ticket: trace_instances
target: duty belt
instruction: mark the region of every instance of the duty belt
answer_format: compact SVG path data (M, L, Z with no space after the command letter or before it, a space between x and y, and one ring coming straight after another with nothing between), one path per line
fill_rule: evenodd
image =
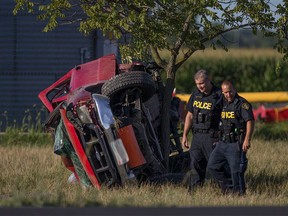
M195 129L194 128L193 133L209 133L210 131L210 129Z
M232 132L228 134L223 134L222 138L221 139L223 142L228 143L233 143L239 141L239 135Z

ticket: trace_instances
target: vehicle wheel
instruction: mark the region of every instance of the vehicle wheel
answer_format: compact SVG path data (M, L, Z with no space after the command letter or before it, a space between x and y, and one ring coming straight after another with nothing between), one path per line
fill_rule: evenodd
M185 151L185 152L178 154L173 155L169 157L169 172L176 173L185 173L190 170L190 160L191 162L189 151Z
M119 100L121 98L121 94L126 90L129 89L138 88L141 92L141 96L144 103L147 100L155 93L156 89L155 83L151 76L147 73L142 71L135 71L131 72L128 72L117 75L109 80L103 84L101 91L103 95L105 95L109 97L111 101Z
M178 184L182 183L184 177L184 173L165 173L165 174L153 176L148 178L148 181L152 183L160 184L169 183Z

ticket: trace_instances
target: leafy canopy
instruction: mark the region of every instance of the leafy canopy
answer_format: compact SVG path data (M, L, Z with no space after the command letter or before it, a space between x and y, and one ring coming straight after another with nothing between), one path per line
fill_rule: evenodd
M226 49L222 42L221 37L225 32L243 28L250 28L255 33L262 31L267 36L277 36L280 41L276 45L280 52L287 54L287 48L283 46L283 42L287 39L287 1L278 5L274 5L273 1L265 0L224 0L220 1L212 0L160 0L156 1L150 0L40 0L15 0L16 4L13 12L15 14L20 10L26 10L30 13L38 13L41 20L47 20L47 24L43 31L51 31L59 25L68 24L75 22L80 22L79 29L83 33L88 34L96 29L101 29L105 35L112 35L113 39L117 39L122 56L127 60L131 60L132 58L145 59L150 58L152 54L155 61L166 69L168 64L158 51L162 50L168 50L171 55L170 60L175 70L196 51L204 49L208 46L215 48L219 46ZM179 55L180 50L182 55Z

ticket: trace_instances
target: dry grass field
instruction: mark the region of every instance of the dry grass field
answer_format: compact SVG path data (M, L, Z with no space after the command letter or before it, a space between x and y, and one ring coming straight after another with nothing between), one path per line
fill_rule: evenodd
M249 165L246 173L247 191L246 196L241 197L221 194L220 190L212 184L208 182L201 188L197 190L192 194L189 194L185 186L168 184L160 185L128 185L124 187L111 189L105 188L98 190L95 188L83 188L77 184L70 184L66 181L71 173L64 166L59 157L53 153L53 144L49 145L38 145L39 141L29 138L26 145L21 145L22 140L18 139L16 134L9 137L10 142L0 145L0 207L10 207L31 206L35 207L50 206L58 206L65 207L69 206L80 207L88 206L123 207L131 206L136 207L188 207L211 206L288 206L288 145L287 140L279 141L266 141L259 139L253 139L252 146L248 153ZM221 58L235 56L254 57L266 55L282 57L276 50L250 50L232 49L227 52L220 50L209 50L199 51L194 54L195 58L204 56L216 58Z
M53 154L53 146L40 147L30 146L0 146L0 151L1 155L0 160L1 167L0 180L0 206L18 207L21 206L34 206L38 207L47 206L71 206L80 207L87 206L122 207L126 206L141 207L187 207L210 206L284 206L288 205L288 147L286 141L279 141L271 142L259 140L254 140L253 145L248 155L249 161L249 166L246 175L248 190L246 196L242 197L227 195L222 195L218 189L210 183L205 184L204 187L191 194L187 193L187 188L181 185L174 185L170 184L160 185L131 185L121 188L110 189L106 188L99 190L95 188L89 188L83 189L80 185L66 183L70 173L62 164L59 157Z

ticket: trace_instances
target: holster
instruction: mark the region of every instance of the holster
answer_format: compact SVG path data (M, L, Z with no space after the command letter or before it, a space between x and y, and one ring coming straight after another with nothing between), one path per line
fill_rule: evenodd
M228 134L224 134L222 137L222 141L226 143L233 143L239 141L240 141L241 134L238 134L231 132Z
M210 137L213 138L219 138L220 136L220 132L215 130L210 130Z

